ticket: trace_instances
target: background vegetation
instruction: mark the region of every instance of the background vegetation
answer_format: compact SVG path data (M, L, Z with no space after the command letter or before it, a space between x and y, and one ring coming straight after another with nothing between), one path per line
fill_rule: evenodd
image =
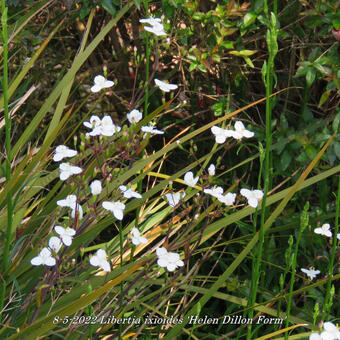
M339 322L339 242L336 237L339 230L340 111L339 104L340 78L339 63L340 14L338 1L227 1L141 0L127 1L104 0L28 1L12 0L2 4L0 128L1 132L0 243L2 260L0 306L2 327L0 337L14 339L114 339L119 338L164 339L307 339L312 330L318 331L320 321ZM33 267L30 262L46 244L56 224L72 227L78 230L72 244L60 252L57 267ZM58 166L52 160L55 147L61 143L78 150L77 164L85 170L82 175L60 182ZM92 115L110 115L115 123L126 127L113 138L88 141L83 123ZM101 208L101 201L118 199L120 184L132 186L142 194L142 200L129 200L122 223ZM211 126L231 127L237 119L256 134L254 138L217 144L210 130ZM80 324L81 316L125 318L179 318L183 323L157 324ZM170 274L157 266L155 251L160 245L180 254L185 266ZM72 193L78 195L84 211L84 219L73 219L55 203ZM228 208L202 192L213 184L238 194L236 204ZM98 271L89 264L89 258L99 248L107 250L113 270L106 275L95 275ZM258 319L261 315L283 318L283 324L221 324L224 315ZM138 19L161 16L167 36L157 38L144 31ZM251 208L239 194L241 188L260 188L265 195L258 209ZM96 94L90 92L94 77L99 74L115 81L114 87ZM164 135L143 139L140 127L157 121L157 128L165 131ZM89 194L89 182L100 177L107 185L95 201ZM153 77L180 85L177 91L165 94L154 86ZM131 248L131 229L136 226L148 239L147 245ZM181 190L187 195L175 208L169 207L162 195ZM187 324L191 314L220 319L219 325ZM135 108L143 111L143 121L129 128L126 114ZM201 177L195 188L186 187L182 179L189 169ZM313 230L325 223L331 224L333 239L318 235ZM310 266L322 272L312 281L300 270ZM216 176L208 176L207 167L216 164Z

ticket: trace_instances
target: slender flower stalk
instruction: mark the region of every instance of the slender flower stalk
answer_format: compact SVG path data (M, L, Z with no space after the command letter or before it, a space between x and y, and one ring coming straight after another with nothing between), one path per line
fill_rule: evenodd
M292 272L290 283L290 287L289 292L287 306L285 327L288 328L290 320L288 319L290 318L291 304L292 300L294 283L296 272L296 265L299 246L300 241L302 234L304 230L308 225L309 221L308 211L309 207L309 202L307 202L301 215L300 224L300 228L297 236L294 253L293 256L291 272ZM286 332L285 337L285 339L288 339L288 332Z
M265 62L262 68L262 75L266 90L266 134L264 178L264 192L262 204L261 219L259 238L259 242L257 258L254 270L255 277L254 279L254 293L255 291L254 303L256 300L256 295L260 274L260 270L264 241L264 227L267 210L266 207L267 194L271 187L272 169L272 156L271 152L272 138L271 126L272 122L272 100L271 98L273 86L274 70L274 60L278 50L277 37L276 17L274 13L271 13L271 18L268 17L268 22L269 26L267 30L266 38L269 55L268 64ZM252 328L249 324L247 335L247 340L251 339ZM267 0L265 0L265 6L268 14L268 5ZM252 317L253 311L252 309L249 317Z

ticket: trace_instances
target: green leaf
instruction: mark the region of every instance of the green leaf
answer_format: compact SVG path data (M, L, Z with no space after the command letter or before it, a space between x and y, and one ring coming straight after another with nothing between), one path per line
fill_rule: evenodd
M116 9L113 4L111 0L101 0L100 5L101 3L101 5L107 12L113 16L115 16L116 12Z
M334 145L334 150L336 155L339 160L340 158L340 142L335 142Z
M313 83L316 77L316 73L315 69L309 68L308 69L306 75L306 82L308 87L310 87Z
M249 26L255 21L257 16L256 14L252 12L248 12L248 14L247 12L243 19L243 28L245 28Z
M258 52L255 50L242 50L240 51L229 51L228 53L233 55L240 56L250 56Z
M267 66L266 59L264 62L261 70L262 78L263 83L266 84L266 78L267 70Z
M331 90L327 90L323 92L319 101L318 107L321 107L327 100L331 92Z
M288 167L292 159L291 155L289 150L285 150L282 154L280 158L280 167L282 171L285 171Z
M140 9L140 0L133 0L133 2L138 9L139 11Z
M247 65L251 67L252 68L254 68L254 65L249 57L245 56L244 59L246 61Z
M337 133L339 129L340 117L340 110L336 115L333 120L332 127L333 131Z

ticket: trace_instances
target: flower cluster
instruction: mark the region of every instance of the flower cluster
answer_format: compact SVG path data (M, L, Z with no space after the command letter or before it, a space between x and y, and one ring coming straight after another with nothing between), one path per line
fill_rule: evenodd
M48 266L56 266L56 259L51 255L53 251L56 255L61 248L63 244L66 246L70 246L72 243L72 239L76 232L73 228L64 228L60 226L55 226L54 230L60 237L53 236L49 239L48 246L43 248L37 256L31 259L31 264L35 266L45 265Z

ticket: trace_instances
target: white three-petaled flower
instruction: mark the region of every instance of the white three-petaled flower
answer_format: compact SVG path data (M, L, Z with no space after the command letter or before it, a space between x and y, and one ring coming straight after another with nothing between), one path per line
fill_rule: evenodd
M71 216L73 219L75 216L76 209L79 213L79 218L82 219L83 215L83 211L81 206L77 203L77 196L75 195L69 195L65 198L67 199L58 200L57 203L57 205L61 207L68 207L72 209Z
M184 179L185 184L191 187L194 187L196 184L199 178L198 176L194 178L193 173L190 171L185 174Z
M252 132L248 130L245 129L244 124L240 121L236 121L234 127L235 130L228 130L232 137L239 140L240 139L244 138L242 137L249 138L250 138L254 136L254 132Z
M322 340L329 340L340 339L340 332L338 327L336 326L331 322L324 322L323 325L324 330L321 334L321 336Z
M230 206L234 204L236 198L236 194L234 193L230 193L230 192L225 195L218 195L217 198L220 202L226 204L224 205Z
M68 157L74 157L77 153L77 151L75 150L70 149L66 146L62 145L60 145L56 147L55 154L53 158L54 161L57 162L61 161L63 158Z
M62 243L60 239L61 238L55 237L57 236L52 236L49 240L48 244L50 249L54 251L56 253L58 253L61 247L62 247Z
M333 340L340 339L340 332L338 327L336 326L331 322L324 322L323 325L324 331L320 333L322 334L317 333L313 333L309 336L309 340Z
M100 125L101 121L101 120L98 116L94 115L92 115L89 122L83 122L83 125L88 128L93 129L98 126Z
M127 118L130 123L133 124L138 123L142 118L142 113L138 110L135 109L133 110L129 113L127 114Z
M96 116L92 116L90 120L90 122L85 122L83 123L86 127L94 129L87 135L94 136L113 136L115 133L120 131L121 129L120 127L115 125L112 120L113 119L109 116L105 116L101 119L100 119Z
M164 131L158 130L153 127L155 126L150 125L148 126L143 126L141 127L141 131L146 132L144 133L159 134L164 134Z
M223 194L223 188L219 186L218 187L214 187L209 189L204 189L204 193L206 193L213 196L217 198L221 195Z
M93 195L98 195L100 194L102 190L102 186L100 181L99 180L95 180L93 181L92 181L90 185L91 193Z
M102 206L103 208L112 212L116 219L121 220L123 219L123 215L125 207L125 204L122 203L117 201L117 202L104 201L102 204Z
M54 228L56 232L61 238L64 245L69 246L72 244L72 239L76 232L73 228L64 228L60 226L55 226L55 228Z
M95 93L100 91L101 89L106 88L112 87L114 84L114 82L109 80L107 80L101 75L97 75L94 79L94 81L95 85L91 87L91 91Z
M217 126L213 126L212 128L211 126L211 131L215 136L215 142L219 144L223 144L226 140L227 138L232 136L232 133L230 133L234 131L224 129Z
M142 195L141 195L130 188L128 190L127 187L123 185L122 185L118 187L122 192L124 197L129 199L130 198L138 198L138 199L142 198Z
M315 230L313 231L317 234L323 235L327 237L332 237L332 232L330 230L330 224L326 223L327 224L323 224L321 227L313 229Z
M183 192L184 193L177 192L179 193L169 193L165 194L166 200L167 198L168 203L171 207L175 207L179 202L181 198L184 198L186 194Z
M169 91L174 90L178 88L178 85L174 84L170 84L160 80L156 79L154 80L156 84L162 91L167 92L171 92Z
M210 164L209 168L208 169L209 176L214 176L215 174L215 166L214 164Z
M107 260L107 256L105 250L101 249L98 249L95 255L93 255L90 259L90 264L93 266L99 266L102 270L107 272L111 271L110 264Z
M56 259L52 257L51 251L49 248L45 247L40 251L39 255L31 259L31 264L35 266L43 265L50 266L54 266L56 263Z
M164 27L162 23L160 18L155 18L149 17L151 18L140 19L139 22L142 23L150 25L151 26L144 26L144 28L145 30L154 34L158 36L162 36L166 35L166 32L164 31Z
M133 228L132 231L132 243L137 246L141 244L143 244L147 243L147 239L145 237L141 236L139 230L137 228Z
M257 190L241 189L240 191L241 195L247 198L248 202L248 203L251 207L256 208L258 205L259 200L261 200L262 199L264 194L263 193L261 190Z
M60 180L64 181L64 180L68 179L71 175L78 174L80 174L82 171L83 170L79 167L71 165L68 163L62 163L59 165L60 173Z
M308 269L310 270L302 268L301 267L301 271L305 273L310 279L311 280L315 278L320 272L319 270L315 270L312 268Z
M179 254L173 252L169 252L163 247L161 247L156 250L157 258L158 256L157 264L161 267L166 267L168 271L172 272L173 271L178 267L180 267L184 266L184 262L180 260L180 258Z

